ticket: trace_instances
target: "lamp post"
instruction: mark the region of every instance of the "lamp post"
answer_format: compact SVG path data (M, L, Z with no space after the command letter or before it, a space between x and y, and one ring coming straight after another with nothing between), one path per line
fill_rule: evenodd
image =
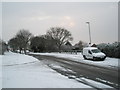
M89 33L89 37L90 41L89 44L91 47L91 37L90 26L90 22L85 22L88 24Z

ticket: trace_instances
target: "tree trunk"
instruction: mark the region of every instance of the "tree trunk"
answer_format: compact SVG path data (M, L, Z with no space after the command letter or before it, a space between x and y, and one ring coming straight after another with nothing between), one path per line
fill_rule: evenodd
M61 52L61 45L58 46L59 52L60 54Z
M26 54L26 49L24 49L24 54Z
M19 52L21 55L22 48L18 49L20 50Z

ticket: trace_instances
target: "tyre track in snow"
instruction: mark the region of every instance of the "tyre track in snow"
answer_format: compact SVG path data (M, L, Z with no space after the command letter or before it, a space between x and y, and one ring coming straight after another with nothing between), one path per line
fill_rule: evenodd
M31 62L23 63L17 64L13 64L1 65L4 66L13 66L24 65L29 64L37 62L35 61Z

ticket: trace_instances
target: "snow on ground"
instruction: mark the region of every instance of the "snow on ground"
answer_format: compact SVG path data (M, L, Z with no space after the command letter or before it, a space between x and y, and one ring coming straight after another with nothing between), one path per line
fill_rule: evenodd
M8 66L12 65L16 65L28 63L32 62L30 63L37 61L34 59L30 57L32 56L27 56L26 58L26 55L14 53L10 52L11 53L5 53L5 56L3 56L3 60L2 64L5 66L9 65Z
M0 55L0 90L2 89L2 55Z
M8 52L3 55L2 58L2 63L3 61L2 70L3 70L2 75L3 75L2 80L2 88L91 88L91 87L82 83L78 82L75 80L69 79L66 77L62 75L51 69L47 66L38 60L31 56L23 55L10 52Z
M93 86L97 88L101 88L105 87L106 88L110 88L110 86L103 84L99 82L94 81L89 79L87 79L83 77L81 78L77 78L77 80L82 81L89 84L89 85Z
M111 58L107 57L104 61L96 61L88 60L84 60L84 59L81 53L76 54L62 53L32 53L30 54L35 54L46 55L58 57L66 58L71 60L80 62L84 63L91 64L104 67L117 68L118 68L118 60L120 60L120 59L115 58Z

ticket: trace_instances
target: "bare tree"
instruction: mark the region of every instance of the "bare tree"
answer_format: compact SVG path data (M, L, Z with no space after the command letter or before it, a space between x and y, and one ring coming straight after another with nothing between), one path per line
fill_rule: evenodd
M47 52L56 51L57 49L56 50L56 45L54 41L55 40L50 39L52 38L46 35L40 35L42 36L37 36L32 38L30 43L30 47L32 51L37 52Z
M45 41L45 47L47 52L51 52L58 51L58 49L56 45L56 41L54 39L53 40L51 36L45 35L40 36L43 37Z
M45 41L46 41L43 37L39 36L35 36L37 37L33 37L31 40L30 47L32 51L37 52L41 52L45 51Z
M50 36L56 43L57 46L59 50L61 50L61 46L67 42L68 41L69 41L73 40L72 36L70 32L64 28L58 27L53 27L51 28L49 29L51 30L48 30L46 35Z
M82 50L83 48L88 46L89 45L85 42L80 40L77 44L74 45L76 51L77 50Z
M89 45L85 42L80 40L78 43L79 49L82 50L83 48L88 46Z
M18 48L19 50L19 42L18 44L19 40L18 42L17 38L14 37L12 38L8 41L8 44L10 47L11 48L13 49L11 50L15 52Z
M19 46L20 52L23 48L25 55L26 53L26 51L27 47L32 35L28 30L23 30L25 29L21 30L15 35L17 36L15 36L18 42L17 43Z

